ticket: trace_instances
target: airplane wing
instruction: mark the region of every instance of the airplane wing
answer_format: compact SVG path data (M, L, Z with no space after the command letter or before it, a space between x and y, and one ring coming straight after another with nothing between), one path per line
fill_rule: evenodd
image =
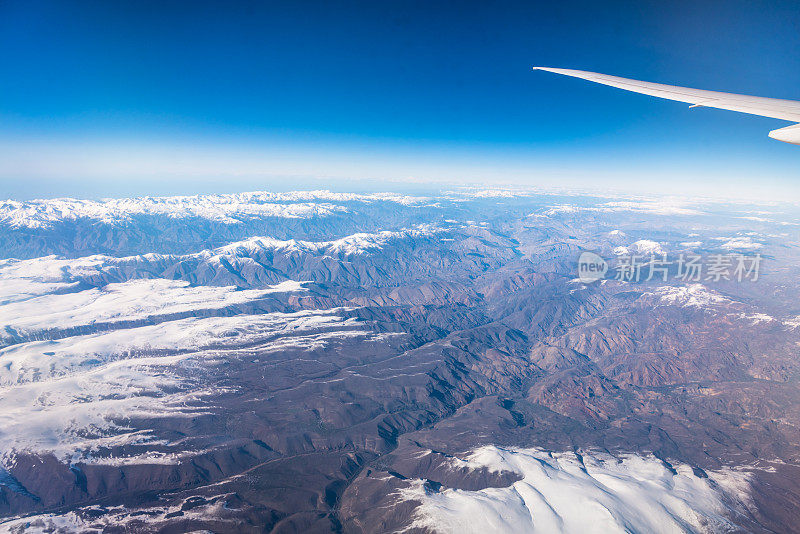
M711 107L795 122L800 122L800 101L776 99L726 93L659 84L606 75L592 72L568 69L534 67L533 70L541 70L578 78L634 92L690 104L694 107ZM772 131L768 135L777 140L800 145L800 123Z

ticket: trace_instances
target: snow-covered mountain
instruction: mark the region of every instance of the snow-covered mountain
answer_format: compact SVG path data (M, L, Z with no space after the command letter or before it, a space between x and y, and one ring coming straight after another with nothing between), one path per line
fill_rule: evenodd
M422 205L427 202L427 198L387 193L374 194L335 193L328 191L305 191L288 193L254 192L247 193L166 197L144 197L124 199L86 200L68 198L24 201L8 200L0 204L0 224L15 228L26 228L37 229L51 227L67 222L85 220L119 225L129 223L136 216L162 216L174 219L200 219L227 224L239 224L252 218L307 218L328 216L336 212L348 211L342 204L351 203L392 203L408 206Z
M416 530L649 531L787 531L798 521L800 437L798 266L800 253L799 212L791 205L751 206L678 199L608 198L499 189L450 191L417 196L316 191L128 199L7 201L0 204L0 527L10 531L169 531L260 532L266 530L363 532ZM633 280L613 274L628 255L645 262L686 255L708 258L731 253L762 257L758 280L678 278L675 264L658 276ZM592 251L609 262L606 280L582 284L575 265L582 251Z
M442 489L430 491L421 480L402 492L404 498L422 503L415 513L414 527L452 533L517 532L541 533L566 532L603 533L707 531L712 532L736 530L736 525L728 518L733 514L748 515L749 490L748 473L729 470L698 471L685 464L672 465L651 455L624 455L619 457L590 451L554 453L537 449L504 449L487 445L471 453L466 460L453 459L455 468L464 465L473 470L484 468L496 472L508 471L520 478L510 486L477 490Z

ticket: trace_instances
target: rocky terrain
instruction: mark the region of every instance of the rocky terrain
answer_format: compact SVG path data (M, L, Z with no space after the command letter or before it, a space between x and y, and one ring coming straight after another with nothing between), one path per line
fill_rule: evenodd
M0 529L12 532L347 532L592 531L793 532L800 523L800 208L789 204L755 205L679 199L619 198L504 190L462 190L417 196L319 191L86 201L70 199L0 202ZM682 255L760 259L758 276L679 278L675 264L647 280L616 280L615 271L629 256L678 258ZM605 279L587 284L576 278L580 252L593 250L611 265Z

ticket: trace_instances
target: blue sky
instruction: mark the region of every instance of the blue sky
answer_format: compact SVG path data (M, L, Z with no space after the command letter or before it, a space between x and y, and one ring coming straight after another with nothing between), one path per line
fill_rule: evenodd
M800 99L800 9L796 2L713 1L549 2L57 2L0 0L0 197L87 196L287 187L297 183L314 187L365 180L420 183L460 181L627 188L710 193L734 188L746 195L800 193L800 149L767 138L766 133L786 122L687 106L531 70L532 64L582 69L652 81L780 98Z

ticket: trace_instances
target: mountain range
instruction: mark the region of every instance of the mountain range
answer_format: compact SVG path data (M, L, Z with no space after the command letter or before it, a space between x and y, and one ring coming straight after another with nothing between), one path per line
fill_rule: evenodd
M0 202L0 530L12 532L488 532L674 532L793 532L800 523L800 282L800 207L789 203L753 204L700 199L593 196L578 192L460 189L419 195L315 191L97 200L57 199ZM690 256L713 262L715 257L759 263L757 276L680 278L676 260L661 274L633 280L616 275L630 256L644 263ZM588 283L578 278L577 261L586 250L608 261L604 279Z

